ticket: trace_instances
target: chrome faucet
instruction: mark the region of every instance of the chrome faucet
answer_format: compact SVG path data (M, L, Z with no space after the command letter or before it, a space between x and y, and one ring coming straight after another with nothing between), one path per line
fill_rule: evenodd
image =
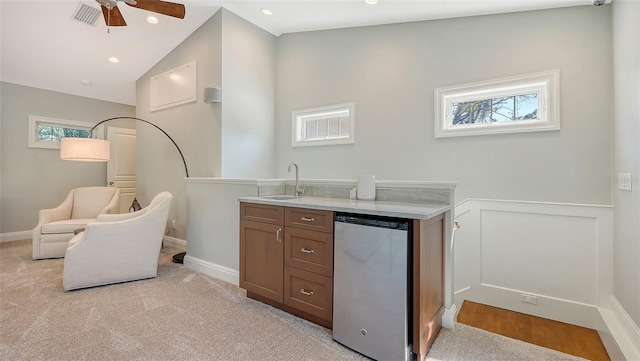
M291 172L292 166L295 166L295 194L298 198L299 197L304 194L304 187L299 186L299 177L298 166L295 162L291 162L288 167L288 172Z

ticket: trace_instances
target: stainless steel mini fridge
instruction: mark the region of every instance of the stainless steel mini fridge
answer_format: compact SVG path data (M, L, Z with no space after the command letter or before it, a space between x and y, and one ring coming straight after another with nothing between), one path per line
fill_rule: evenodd
M380 217L338 213L335 220L334 237L334 278L333 339L338 342L364 355L379 361L394 360L410 360L414 357L411 351L409 294L410 286L409 274L410 260L409 238L411 233L409 221Z

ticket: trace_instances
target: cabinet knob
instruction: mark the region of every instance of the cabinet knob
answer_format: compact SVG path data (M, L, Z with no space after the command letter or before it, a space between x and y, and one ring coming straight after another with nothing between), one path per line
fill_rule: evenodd
M314 252L314 250L312 249L307 249L303 247L303 248L300 249L301 252L309 254L313 254Z

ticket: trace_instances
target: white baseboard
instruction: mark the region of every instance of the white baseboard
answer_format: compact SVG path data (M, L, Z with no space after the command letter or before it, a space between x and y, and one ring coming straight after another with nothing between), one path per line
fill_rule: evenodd
M32 237L32 232L33 231L30 230L26 231L16 232L4 233L0 234L0 243L21 240L31 239Z
M235 285L239 285L239 271L223 266L216 264L197 258L190 256L187 254L184 259L184 266L195 271L217 278Z
M9 242L13 241L31 239L32 237L32 230L15 232L4 233L0 234L0 243L5 242ZM163 239L165 245L183 250L186 250L186 240L168 236L164 236Z
M186 250L186 240L168 236L164 235L166 236L163 236L163 242L164 246L172 247L175 248L179 249L183 251Z
M8 242L20 240L26 240L32 238L32 232L30 229L29 231L25 231L5 233L0 234L0 243L4 242ZM173 237L165 236L163 238L164 245L176 248L183 250L186 250L186 240L181 239Z
M464 291L460 290L456 292L455 302L459 304L466 300L493 306L535 316L554 320L596 330L600 330L607 329L598 311L598 306L538 294L484 284L477 287L468 288ZM530 295L535 297L538 304L534 305L522 302L522 294Z
M442 327L453 329L455 326L457 322L457 317L458 309L455 303L453 303L451 307L452 308L445 308L445 309L442 320Z
M618 301L615 296L612 296L610 302L610 309L600 309L600 313L607 327L608 332L601 332L600 335L604 345L612 360L640 361L640 329Z

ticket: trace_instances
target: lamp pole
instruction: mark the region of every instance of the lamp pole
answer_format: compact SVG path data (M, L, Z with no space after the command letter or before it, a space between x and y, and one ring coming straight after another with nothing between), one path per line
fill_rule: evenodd
M143 122L148 124L154 127L163 133L173 144L177 150L182 160L184 166L185 172L187 179L189 175L186 161L181 150L171 136L161 128L155 124L143 119L135 117L122 116L120 117L115 117L103 120L94 125L89 131L88 137L91 138L93 131L100 125L106 122L114 120L127 119L131 119ZM172 259L174 263L178 263L182 264L185 256L187 252L184 252L173 255Z
M106 122L114 120L127 119L131 119L143 122L148 124L154 127L160 131L171 141L178 151L183 163L185 170L186 176L188 179L189 175L187 165L185 159L181 150L171 136L158 126L155 124L143 119L135 117L122 116L120 117L115 117L103 120L94 125L89 131L89 138L91 138L93 131L100 125Z

